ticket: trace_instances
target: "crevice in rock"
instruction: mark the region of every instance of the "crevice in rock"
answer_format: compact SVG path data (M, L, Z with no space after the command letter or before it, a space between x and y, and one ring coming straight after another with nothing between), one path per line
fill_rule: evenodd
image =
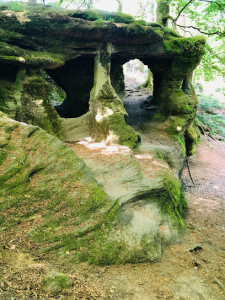
M8 81L15 82L18 70L18 66L13 65L9 64L1 63L0 74L0 79L2 79Z
M32 170L31 171L28 176L28 180L29 180L35 175L39 172L43 170L45 168L43 167L38 167L40 168L36 168Z

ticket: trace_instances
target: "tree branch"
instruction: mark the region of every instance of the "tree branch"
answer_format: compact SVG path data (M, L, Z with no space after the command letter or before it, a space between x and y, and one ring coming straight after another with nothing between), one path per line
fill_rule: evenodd
M185 5L179 12L177 16L174 20L174 22L176 22L182 13L189 4L195 0L189 0Z
M207 32L203 31L200 29L194 26L188 26L176 24L176 26L180 27L181 28L187 28L191 29L189 28L196 30L201 33L209 36L215 35L222 36L222 37L225 36L225 32L216 31L214 32Z
M214 65L207 60L203 57L202 60L204 60L208 65L219 73L223 75L221 76L225 76L225 72L220 69L220 68L215 65Z

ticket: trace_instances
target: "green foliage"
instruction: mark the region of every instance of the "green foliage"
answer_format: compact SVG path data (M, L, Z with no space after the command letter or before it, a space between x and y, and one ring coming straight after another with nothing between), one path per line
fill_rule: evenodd
M215 39L211 38L207 39L213 46L212 48L209 44L209 42L206 46L206 52L198 68L195 72L196 78L204 77L205 81L209 81L214 79L214 76L223 76L225 79L225 53L224 49L225 45L225 39L220 39L216 41Z
M16 12L20 12L24 11L24 8L23 3L19 2L9 2L8 4L7 2L7 7L1 6L1 9L0 10L5 10L3 9L11 10Z
M217 112L215 112L215 109L223 109L225 107L219 101L219 100L211 96L208 96L200 95L199 100L199 110L200 110L197 114L198 119L205 125L209 128L211 136L216 134L220 136L224 139L225 139L225 118L221 111L221 113Z
M200 121L204 124L209 127L210 131L210 135L214 135L216 134L220 136L225 140L225 117L219 114L214 115L201 113L198 113L197 116Z
M199 109L204 111L207 112L213 113L213 110L216 108L222 108L224 107L222 103L217 99L210 95L208 96L206 96L202 94L200 94L199 97L199 106L198 104Z
M181 28L189 34L201 33L209 37L208 44L206 48L206 52L199 67L196 72L197 77L203 76L206 81L212 80L215 75L220 75L225 76L225 52L223 51L225 44L225 0L209 1L201 1L193 0L188 2L188 6L186 0L168 0L172 8L175 12L176 17L171 19L173 19L173 25L177 28ZM184 25L179 19L182 11L188 19L190 24Z
M225 25L225 0L211 1L199 1L195 0L189 1L188 6L186 0L168 0L172 8L175 12L175 16L180 16L180 11L184 12L187 17L192 21L191 25L183 26L187 29L195 29L200 32L208 35L212 35L216 34L221 36L225 35L224 27ZM178 17L176 21L176 26L183 27Z

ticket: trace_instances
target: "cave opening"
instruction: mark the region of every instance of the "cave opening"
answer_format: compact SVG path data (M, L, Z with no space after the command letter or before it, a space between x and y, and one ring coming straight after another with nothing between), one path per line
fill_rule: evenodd
M148 74L149 70L147 65L144 65L144 63L138 59L133 59L135 60L130 60L123 65L123 69L125 86L125 90L140 89L141 87L145 87L147 79L148 79Z
M111 72L111 82L113 87L121 99L128 116L126 120L127 124L135 127L145 123L149 122L154 111L148 109L149 103L152 97L153 87L153 77L151 72L147 65L146 65L140 60L136 58L136 59L129 60L124 58L116 60L116 58L112 59ZM136 130L139 128L135 128Z
M63 66L53 69L47 69L46 72L50 78L54 80L58 86L57 90L61 95L61 97L65 97L61 104L59 103L54 103L54 98L52 102L54 106L60 117L65 118L76 118L81 116L85 114L89 111L89 106L90 92L94 84L94 57L82 56L67 62Z

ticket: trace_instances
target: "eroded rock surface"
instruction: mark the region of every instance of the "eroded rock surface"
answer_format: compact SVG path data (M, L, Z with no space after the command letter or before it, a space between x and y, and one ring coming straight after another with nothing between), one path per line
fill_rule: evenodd
M183 215L186 205L179 180L186 149L184 135L188 136L188 150L190 154L196 139L194 129L191 124L195 117L197 98L191 83L192 72L199 62L204 52L204 39L200 37L184 38L159 25L135 21L131 16L89 11L85 12L71 11L29 3L18 3L16 9L10 4L0 5L0 109L3 113L0 120L1 140L0 150L1 230L6 230L22 222L28 224L29 230L25 237L44 253L54 253L58 258L77 262L84 261L99 264L151 261L160 258L165 246L179 240L180 234L184 229ZM123 92L121 65L133 58L138 58L152 70L154 84L151 105L157 108L155 112L145 116L144 124L129 122L127 111L116 92ZM52 96L56 102L62 98L61 88L66 93L64 102L53 109ZM74 151L68 148L60 139L68 144ZM135 152L131 150L141 141Z
M47 72L66 93L66 98L62 105L55 108L63 118L77 118L90 111L91 115L89 124L91 134L96 140L109 139L114 142L134 147L139 140L138 135L131 127L126 124L126 113L121 102L111 85L111 78L116 91L121 91L121 66L131 59L138 58L152 71L154 84L153 98L152 103L157 104L159 108L155 117L162 122L165 130L181 140L186 130L195 117L197 101L191 82L192 72L199 62L204 52L204 39L200 37L184 38L160 25L135 21L131 16L89 11L85 12L71 11L29 3L18 3L15 10L11 4L1 5L0 10L1 33L0 38L0 52L1 110L17 120L40 126L49 132L61 136L60 122L48 101L50 97L48 85L44 79ZM111 70L111 59L113 66Z
M21 222L28 224L29 230L26 236L40 251L56 253L59 258L77 261L87 261L99 264L107 264L131 262L151 261L161 258L165 245L178 241L179 235L184 228L182 216L186 204L181 189L179 181L173 174L166 163L154 157L153 153L134 155L128 147L116 145L111 146L85 141L73 145L72 148L84 159L92 174L80 158L60 141L39 128L14 121L2 116L0 121L1 131L1 179L0 183L1 217L1 230L5 231ZM146 165L139 167L138 160L144 160ZM67 256L68 250L72 254Z

